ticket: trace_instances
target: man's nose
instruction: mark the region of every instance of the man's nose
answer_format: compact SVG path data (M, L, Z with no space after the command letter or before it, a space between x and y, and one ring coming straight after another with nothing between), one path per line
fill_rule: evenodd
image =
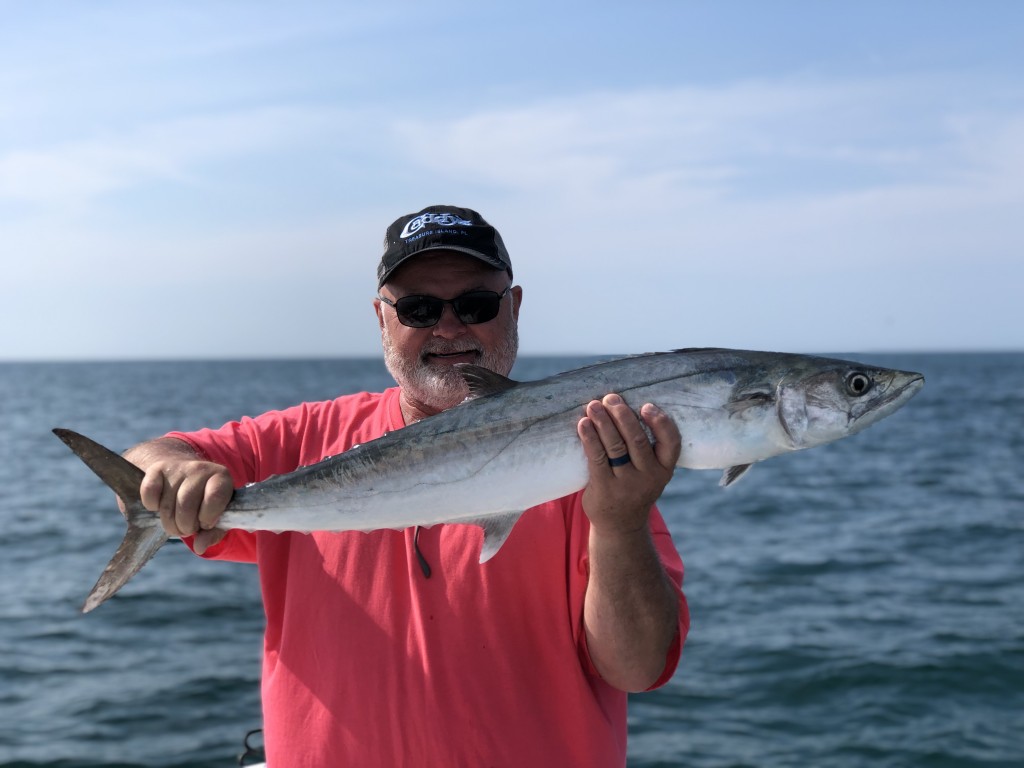
M466 325L458 318L453 307L449 304L445 304L440 318L434 327L434 335L446 338L456 338L466 332Z

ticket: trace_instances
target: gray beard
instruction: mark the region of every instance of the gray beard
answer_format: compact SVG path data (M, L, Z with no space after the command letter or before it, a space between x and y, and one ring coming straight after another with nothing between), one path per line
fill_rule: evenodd
M468 395L468 388L460 373L453 366L429 364L424 357L428 354L466 351L467 342L435 340L422 350L420 357L411 360L396 351L385 324L382 336L385 363L388 370L407 396L412 400L437 411L445 410L461 403ZM481 352L474 342L470 347L478 352L477 364L490 370L507 376L515 361L518 350L518 330L513 322L504 341L494 350Z

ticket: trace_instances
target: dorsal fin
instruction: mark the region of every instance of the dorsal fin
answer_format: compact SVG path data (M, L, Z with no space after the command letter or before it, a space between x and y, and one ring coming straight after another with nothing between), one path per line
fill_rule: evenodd
M464 363L457 365L458 369L469 388L469 399L477 398L506 391L517 386L517 382L481 366Z

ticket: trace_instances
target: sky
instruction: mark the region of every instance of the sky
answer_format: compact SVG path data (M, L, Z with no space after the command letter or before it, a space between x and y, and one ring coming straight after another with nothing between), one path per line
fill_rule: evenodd
M798 352L1024 350L1024 3L1006 2L698 2L358 2L0 1L0 360L376 356L381 346L372 303L384 229L396 217L440 202L476 209L502 232L524 295L520 331L522 354L620 354L707 345Z

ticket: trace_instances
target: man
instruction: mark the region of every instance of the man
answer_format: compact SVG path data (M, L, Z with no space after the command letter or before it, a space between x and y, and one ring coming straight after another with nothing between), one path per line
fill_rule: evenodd
M375 303L387 366L399 386L377 394L364 393L287 409L196 433L177 433L137 446L125 455L146 471L140 494L146 507L160 513L163 526L206 557L258 562L267 620L262 685L267 763L274 768L294 766L622 766L626 758L626 692L664 684L676 667L690 619L681 590L682 564L654 504L671 476L682 442L673 421L649 403L636 415L615 393L586 405L577 432L590 462L589 484L580 493L541 505L525 513L496 557L479 565L481 531L474 526L444 525L422 530L299 534L216 530L216 523L234 488L317 461L459 404L468 392L455 364L473 362L507 376L516 357L522 288L513 285L510 259L498 232L473 210L434 206L400 218L387 229Z

